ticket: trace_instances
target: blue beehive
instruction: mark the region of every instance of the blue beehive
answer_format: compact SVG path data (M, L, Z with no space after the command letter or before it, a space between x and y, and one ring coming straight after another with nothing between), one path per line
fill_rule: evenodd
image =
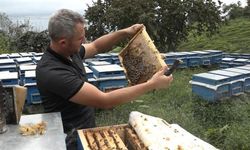
M188 67L188 63L187 54L186 52L177 52L179 53L175 53L176 57L176 59L183 61L182 62L178 67L179 68L187 68Z
M112 64L110 62L102 61L90 61L89 63L88 61L89 68L92 69L94 65L95 66L99 66L110 65Z
M226 57L227 58L222 58L221 65L220 63L220 68L224 69L225 68L230 68L234 66L233 63L233 62L235 59L236 58L232 58Z
M92 69L95 78L104 78L108 77L123 76L125 75L124 72L123 68L118 65L114 64L109 65L95 66L92 66L91 71Z
M34 69L33 71L25 71L24 86L27 87L27 103L28 105L33 104L38 104L42 102L41 99L40 94L37 88L36 83L36 77Z
M113 64L119 64L120 66L120 61L118 55L120 54L116 53L108 53L111 55L112 63Z
M10 55L9 53L9 58L13 59L14 58L20 58L22 56L18 53L11 53Z
M43 54L43 52L40 53L32 52L32 55L35 57L41 57Z
M201 63L200 61L201 65L205 65L206 66L211 65L212 58L212 54L211 56L210 52L204 51L193 51L193 53L197 53L200 58L201 56Z
M20 84L21 85L25 84L24 83L25 73L25 71L34 71L36 69L36 65L20 65L19 68Z
M187 63L188 67L197 67L201 65L201 59L200 55L199 57L197 53L189 52L185 52L187 56Z
M36 85L36 83L27 83L23 85L27 88L27 100L26 98L27 102L26 100L27 105L36 104L38 104L42 103L41 97Z
M0 59L0 71L5 71L16 72L17 71L17 67L15 61L12 59Z
M247 64L249 60L247 59L239 59L241 58L233 60L233 61L234 66L232 67L242 66L247 65Z
M0 59L9 59L9 55L7 54L0 54Z
M34 64L31 57L20 57L22 58L17 58L15 59L17 63L17 64L21 65L19 64Z
M209 101L213 102L223 98L227 98L231 96L230 87L229 77L207 73L199 73L201 74L197 74L193 75L192 79L193 80L189 82L192 84L192 92L198 95L204 99L208 101Z
M112 65L96 66L91 66L93 67L92 69L94 76L97 81L98 86L100 90L106 91L119 88L124 87L127 85L127 81L123 70L119 65L113 64Z
M88 79L93 78L94 78L93 73L93 71L87 67L85 65L85 69L87 76Z
M246 70L238 68L228 68L223 70L230 71L240 73L244 75L244 92L250 92L250 70Z
M42 57L43 56L35 56L37 57L33 57L33 60L34 64L37 64L40 60Z
M250 65L247 65L238 67L237 68L246 70L250 70Z
M250 59L250 53L245 53L241 54L240 58L245 59Z
M222 70L214 70L216 71L212 71L208 72L211 73L225 76L229 77L229 79L231 83L231 95L236 96L244 93L244 83L243 78L244 80L244 75L239 73L233 72Z
M221 63L223 56L223 52L219 50L205 50L206 52L210 52L211 56L211 63L213 64L217 64Z
M20 53L19 54L23 57L32 57L34 55L32 53L24 52Z
M11 86L18 85L19 83L18 77L18 73L16 72L2 71L4 72L0 72L0 79L2 83L3 86Z
M105 61L110 63L111 65L112 61L112 56L108 53L101 53L96 55L95 54L95 59L96 57L98 61Z
M24 82L22 83L26 84L31 83L36 83L36 74L34 70L32 71L25 71L24 76Z
M171 52L170 53L162 54L163 55L165 59L165 63L170 66L173 65L173 64L177 57L175 53Z

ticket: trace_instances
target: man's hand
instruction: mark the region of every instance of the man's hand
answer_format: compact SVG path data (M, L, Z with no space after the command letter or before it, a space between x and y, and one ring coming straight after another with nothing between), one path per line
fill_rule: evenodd
M154 88L154 89L158 89L167 88L169 86L173 79L172 75L168 76L165 76L164 74L168 69L167 65L166 67L165 65L161 70L154 74L152 78L149 80L147 81L151 83Z
M141 24L135 24L127 28L125 28L125 30L129 36L133 36L145 25Z

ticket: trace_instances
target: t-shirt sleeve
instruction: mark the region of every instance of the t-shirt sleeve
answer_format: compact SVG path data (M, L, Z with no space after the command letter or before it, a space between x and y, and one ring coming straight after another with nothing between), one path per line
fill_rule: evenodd
M69 70L62 68L64 69L57 68L59 69L57 69L50 71L49 71L47 83L49 86L48 85L48 90L53 93L64 99L66 99L68 100L73 96L80 90L84 83L84 81L82 80L77 76Z
M85 47L82 45L81 45L79 53L82 60L84 58L85 54Z

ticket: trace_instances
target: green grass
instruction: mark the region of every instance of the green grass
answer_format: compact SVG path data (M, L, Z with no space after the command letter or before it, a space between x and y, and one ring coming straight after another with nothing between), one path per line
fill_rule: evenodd
M204 140L221 149L250 149L250 98L249 93L238 97L234 97L217 103L209 103L192 94L191 87L189 83L193 74L197 73L206 72L211 69L216 69L214 68L197 68L195 69L178 70L174 75L174 81L168 89L150 92L138 98L133 102L116 107L110 110L102 110L97 112L96 119L98 126L102 126L127 123L130 111L140 111L140 112L165 119L168 123L176 123L178 124L188 131Z
M178 48L178 50L183 51L203 50L208 49L215 49L222 50L226 52L230 52L249 53L250 51L250 29L249 31L250 25L250 19L238 19L229 21L227 25L223 25L220 30L219 34L214 35L210 38L206 37L205 35L194 37L191 34L188 38L188 41L182 43Z

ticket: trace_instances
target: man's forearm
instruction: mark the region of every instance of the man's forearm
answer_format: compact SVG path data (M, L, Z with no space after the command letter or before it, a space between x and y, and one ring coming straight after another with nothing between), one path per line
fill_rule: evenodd
M108 51L111 50L112 47L122 40L129 36L129 35L126 31L125 29L121 29L123 30L119 30L115 32L110 33L99 38L94 41L95 47L97 48L97 52L99 53L103 53Z

